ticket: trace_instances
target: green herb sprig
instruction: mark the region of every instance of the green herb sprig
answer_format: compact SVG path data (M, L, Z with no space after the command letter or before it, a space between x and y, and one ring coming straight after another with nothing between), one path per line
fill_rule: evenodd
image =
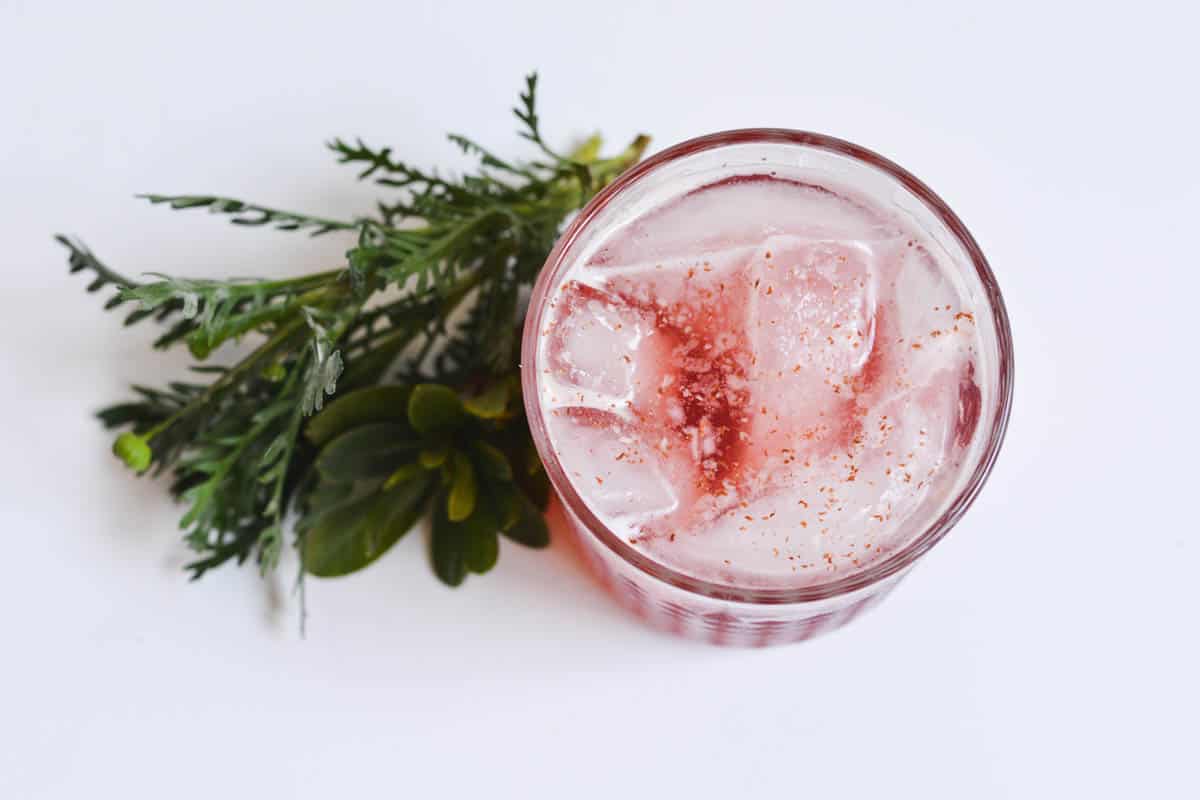
M196 380L132 388L136 398L98 412L105 427L122 430L112 449L135 472L170 473L169 492L188 507L180 522L197 557L188 567L194 579L223 564L254 559L265 573L276 567L289 530L301 556L302 575L335 576L353 572L374 561L421 519L432 513L431 559L436 575L450 586L493 568L500 534L529 547L544 547L550 538L542 515L550 492L523 415L516 361L523 291L533 283L566 217L642 156L649 139L641 135L616 156L601 159L598 135L561 156L544 141L535 104L537 75L529 75L514 114L539 154L533 161L505 161L465 136L450 135L451 142L479 161L475 171L452 178L394 159L390 149L336 139L327 144L338 159L390 193L369 218L328 219L216 196L143 195L150 203L227 215L233 224L356 237L342 267L286 280L195 280L153 274L138 282L108 268L84 244L61 235L56 238L69 250L70 271L93 274L88 291L116 287L104 308L132 307L127 326L149 320L162 328L154 347L185 346L200 363L229 342L254 337L256 348L231 366L192 365Z

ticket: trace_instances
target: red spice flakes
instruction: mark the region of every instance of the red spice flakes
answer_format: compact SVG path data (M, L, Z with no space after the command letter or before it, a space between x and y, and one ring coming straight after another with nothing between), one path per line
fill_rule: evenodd
M807 521L801 520L800 523L801 527L805 528L809 527Z
M672 532L669 536L669 541L674 542L676 539L676 534Z
M747 521L753 522L754 520L753 516L749 515L745 515L744 518Z
M632 360L629 355L626 354L622 356L623 360L627 363L632 363Z
M823 554L823 558L827 564L832 565L833 563L833 555L827 552Z
M626 452L622 450L615 458L616 461L622 461L626 456Z
M975 319L972 313L968 312L960 312L956 314L954 318L956 321L964 319L974 324Z
M881 523L884 521L884 517L880 514L875 514L871 517ZM865 546L867 546L869 549L870 545L869 544Z
M773 286L769 285L766 290L765 295L769 295L773 294Z
M797 502L805 508L809 508L809 505L805 500L801 499Z
M854 482L856 479L859 472L859 468L855 465L851 464L849 468L849 472L844 482Z
M919 343L914 343L911 345L911 349L918 350L922 349L922 345Z
M769 250L765 252L765 258L768 259L772 258L772 254Z

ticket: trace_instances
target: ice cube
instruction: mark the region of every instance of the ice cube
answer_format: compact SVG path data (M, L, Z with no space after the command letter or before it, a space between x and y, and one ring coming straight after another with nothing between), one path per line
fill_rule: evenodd
M752 336L760 375L780 370L829 383L859 373L871 352L877 301L876 259L883 255L877 247L867 243L814 240L791 236L772 236L751 260L754 277Z
M635 425L612 413L590 408L565 407L552 410L549 420L550 437L559 459L574 485L593 512L608 517L643 523L671 513L679 506L678 487L681 483L675 475L679 465L673 465L667 452L659 448Z
M608 263L601 267L587 266L580 269L580 277L624 298L629 302L648 309L659 309L682 303L694 304L717 298L745 276L742 272L756 246L730 246L726 247L696 248L684 256L672 256L649 260L635 260Z
M877 300L878 260L887 257L892 242L846 242L789 236L771 236L751 261L753 280L748 325L753 354L751 381L757 393L751 404L754 415L750 434L760 466L766 470L847 448L852 442L859 408L857 396L880 376L883 349L875 346L885 321Z
M555 314L548 326L545 349L547 375L560 387L556 393L564 395L563 402L586 402L590 405L623 405L631 396L637 355L640 342L652 330L653 324L646 314L613 294L577 281L565 283L554 301Z
M774 234L787 233L817 238L870 241L892 237L893 228L868 209L847 196L816 186L766 175L735 177L694 190L629 224L590 259L589 264L599 266L686 257L704 250L721 250L741 246L755 246Z

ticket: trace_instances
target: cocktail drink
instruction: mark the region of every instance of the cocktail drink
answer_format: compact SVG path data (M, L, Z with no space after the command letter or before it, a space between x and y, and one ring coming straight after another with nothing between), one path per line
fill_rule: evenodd
M1002 301L980 250L951 211L921 183L879 156L837 140L798 132L744 131L696 139L654 157L607 189L570 225L543 271L527 320L523 356L525 398L535 440L585 553L618 598L655 624L723 644L766 644L803 639L843 623L878 599L951 527L982 485L1002 439L1011 393L1011 343Z

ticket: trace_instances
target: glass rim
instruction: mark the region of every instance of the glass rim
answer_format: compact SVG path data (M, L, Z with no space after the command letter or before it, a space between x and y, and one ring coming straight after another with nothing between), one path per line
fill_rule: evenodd
M713 133L688 140L658 152L629 169L593 197L563 231L548 257L533 288L524 327L521 355L521 376L525 410L534 443L554 489L569 513L615 555L649 576L683 590L717 600L769 605L795 604L825 600L866 589L906 570L950 532L975 499L992 470L1005 435L1011 410L1014 373L1012 338L1007 311L993 272L975 239L948 205L924 183L892 161L864 147L837 138L806 131L776 128L749 128ZM907 544L883 560L853 574L824 583L795 588L759 588L731 586L698 579L657 562L622 540L592 513L567 476L551 445L539 401L537 343L547 294L563 265L564 256L595 217L621 194L665 164L709 150L736 145L761 143L799 146L843 155L887 174L923 203L946 227L964 249L984 289L996 330L998 358L997 408L986 446L972 475L943 513Z

